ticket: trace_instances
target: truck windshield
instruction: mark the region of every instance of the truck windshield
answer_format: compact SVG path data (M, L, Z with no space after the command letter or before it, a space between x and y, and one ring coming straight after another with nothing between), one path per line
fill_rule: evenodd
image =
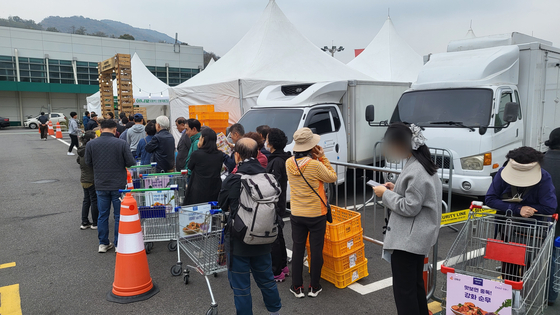
M277 128L283 130L288 139L288 143L292 143L293 134L297 129L302 118L303 110L299 109L286 109L272 108L270 109L259 109L247 111L239 121L239 122L244 128L246 132L255 131L258 126L263 125L267 125L272 128Z
M422 126L444 127L479 126L488 126L491 114L493 91L490 89L446 89L442 90L434 90L414 91L403 94L399 101L390 122L399 122L413 123Z

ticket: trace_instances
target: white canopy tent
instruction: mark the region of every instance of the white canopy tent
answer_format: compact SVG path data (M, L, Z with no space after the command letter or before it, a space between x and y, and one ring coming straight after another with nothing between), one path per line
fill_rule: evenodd
M376 36L360 55L348 63L349 66L377 80L383 81L406 82L414 82L423 64L423 58L412 49L397 32L389 16L383 26Z
M150 119L154 119L158 116L163 115L169 116L169 94L168 90L169 86L153 75L146 67L136 53L131 59L131 65L134 101L134 105L138 105L146 108L147 114ZM100 91L86 98L88 111L94 111L99 115L101 112ZM114 96L117 96L116 80L113 80L113 86Z
M173 119L180 116L188 117L188 105L214 104L216 111L229 112L230 123L238 122L243 112L256 105L256 101L259 94L266 86L277 84L347 80L373 80L366 75L350 68L336 59L323 52L296 29L279 8L274 0L270 0L265 10L259 20L237 44L226 54L199 74L178 86L169 89L171 111Z

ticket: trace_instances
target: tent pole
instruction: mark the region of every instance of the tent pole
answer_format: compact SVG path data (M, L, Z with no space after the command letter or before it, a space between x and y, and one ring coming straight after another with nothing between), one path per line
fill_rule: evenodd
M238 79L239 94L240 108L240 112L242 116L244 114L243 101L243 95L242 84L241 79Z

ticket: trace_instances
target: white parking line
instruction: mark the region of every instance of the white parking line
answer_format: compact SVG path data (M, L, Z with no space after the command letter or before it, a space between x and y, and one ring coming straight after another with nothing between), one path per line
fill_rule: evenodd
M57 140L67 145L67 146L71 146L69 145L71 144L66 141L61 139L57 139L55 136L51 136L52 138ZM76 146L75 148L74 146L73 150L77 150Z

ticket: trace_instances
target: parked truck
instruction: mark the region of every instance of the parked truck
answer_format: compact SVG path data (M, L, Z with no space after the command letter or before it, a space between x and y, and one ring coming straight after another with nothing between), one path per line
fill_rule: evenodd
M367 105L375 103L381 116L389 118L401 94L410 87L409 83L357 81L336 81L289 85L278 85L266 87L260 94L257 101L257 105L244 114L239 121L247 131L255 130L257 126L266 125L283 130L289 139L286 150L291 151L294 145L292 135L298 128L308 127L321 136L320 144L324 149L326 157L331 161L371 164L373 160L373 148L376 141L382 138L384 130L372 131L364 119L356 119L364 112ZM339 174L339 183L343 182L345 177L341 168Z
M476 196L485 196L494 175L504 163L507 152L521 146L529 146L545 152L544 142L553 129L560 126L559 88L560 66L560 49L553 47L551 42L518 33L451 41L446 52L427 56L427 61L419 74L417 81L400 98L390 121L412 123L423 127L428 146L450 150L452 155L453 177L451 189L453 193ZM366 120L373 121L373 109L369 108L366 114ZM450 161L440 161L442 167L450 167Z

